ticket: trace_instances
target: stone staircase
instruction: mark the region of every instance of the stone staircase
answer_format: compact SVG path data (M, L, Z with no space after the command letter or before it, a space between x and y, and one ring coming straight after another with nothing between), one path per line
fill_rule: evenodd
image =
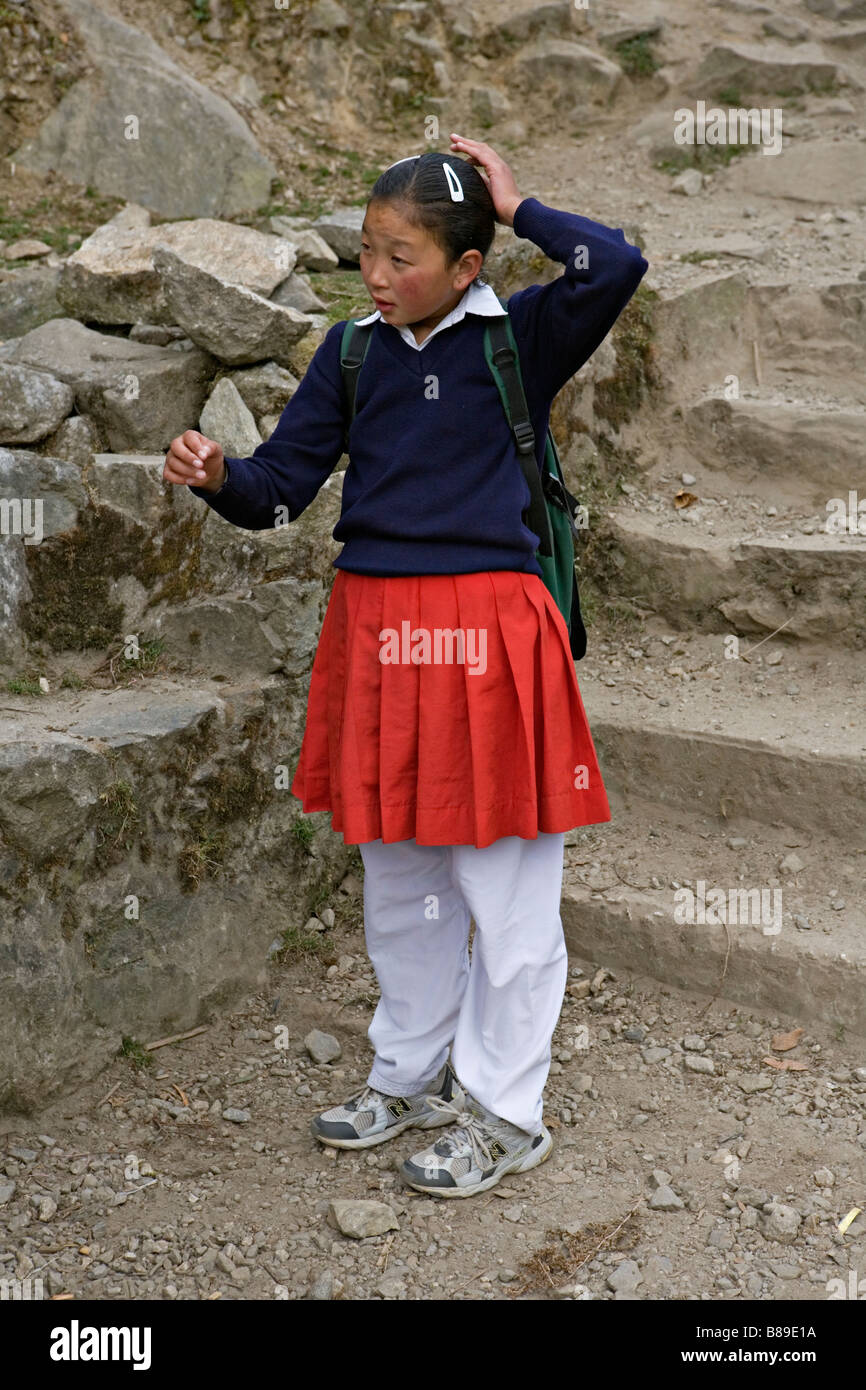
M691 286L659 296L654 317L658 388L653 400L623 427L622 438L635 452L637 472L598 524L602 532L600 578L609 601L637 615L623 634L591 631L588 655L576 668L613 809L613 823L569 835L563 919L570 948L578 957L753 1007L770 1008L799 1022L819 1020L861 1036L866 1032L866 920L860 890L866 852L866 669L866 506L860 532L854 512L845 530L827 530L830 499L866 498L863 452L866 382L858 369L866 336L863 282L750 284L741 273L709 278L704 271ZM702 884L725 895L716 921L676 921L678 893ZM780 910L773 922L757 913L760 891ZM698 499L677 508L680 491ZM579 469L572 470L569 485L579 491Z

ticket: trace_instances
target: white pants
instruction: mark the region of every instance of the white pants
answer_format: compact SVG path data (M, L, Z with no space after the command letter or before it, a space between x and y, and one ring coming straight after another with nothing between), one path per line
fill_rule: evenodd
M392 1096L417 1093L430 1084L448 1057L464 1089L490 1111L534 1135L541 1131L544 1089L551 1060L551 1040L561 1009L567 975L567 954L559 909L563 869L564 833L502 838L489 845L418 846L414 839L384 844L381 839L359 844L364 866L364 911L367 948L382 993L367 1035L376 1052L367 1083ZM476 925L471 964L468 949L470 914Z

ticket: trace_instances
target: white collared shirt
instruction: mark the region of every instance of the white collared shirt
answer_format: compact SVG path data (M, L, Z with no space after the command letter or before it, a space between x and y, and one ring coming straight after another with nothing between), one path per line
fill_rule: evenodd
M423 349L436 333L461 320L467 312L487 316L500 316L506 313L491 286L487 284L479 285L475 279L470 285L459 302L432 330L419 344L409 325L393 325L407 344L419 350ZM357 320L358 324L365 325L385 316L377 309L365 318Z

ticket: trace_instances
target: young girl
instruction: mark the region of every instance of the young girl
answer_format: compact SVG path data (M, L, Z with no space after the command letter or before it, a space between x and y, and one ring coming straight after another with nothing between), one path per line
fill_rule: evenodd
M611 818L576 678L566 625L534 556L540 540L523 522L530 497L514 439L482 347L486 319L504 310L479 273L499 220L566 267L563 276L513 294L508 303L541 468L551 400L605 338L649 266L621 231L520 195L508 165L486 144L452 135L450 156L432 151L390 165L373 186L362 230L360 269L375 306L371 343L359 377L336 539L343 543L311 675L305 733L292 790L307 812L329 810L346 843L358 843L364 864L364 934L382 994L367 1034L376 1053L364 1088L312 1120L312 1132L323 1144L364 1149L410 1130L450 1126L431 1146L409 1155L400 1170L411 1187L444 1197L468 1197L543 1161L553 1147L541 1102L568 970L560 910L565 830ZM294 520L311 502L342 454L347 404L339 368L343 320L331 327L270 438L247 459L224 458L220 446L192 430L174 440L166 460L165 480L186 484L224 519L250 530L274 526L278 506ZM476 926L471 962L467 947L471 914Z

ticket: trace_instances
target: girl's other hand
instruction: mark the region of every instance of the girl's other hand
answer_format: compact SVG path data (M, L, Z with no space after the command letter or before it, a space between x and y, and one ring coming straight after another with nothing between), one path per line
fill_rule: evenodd
M209 439L197 431L191 429L172 440L165 459L163 479L168 482L199 487L207 491L216 491L225 480L226 474L223 450L217 442Z
M502 224L512 227L514 213L523 199L518 190L512 173L508 165L488 144L463 138L451 132L451 152L465 152L470 163L478 167L479 173L487 185L494 203L497 219Z

